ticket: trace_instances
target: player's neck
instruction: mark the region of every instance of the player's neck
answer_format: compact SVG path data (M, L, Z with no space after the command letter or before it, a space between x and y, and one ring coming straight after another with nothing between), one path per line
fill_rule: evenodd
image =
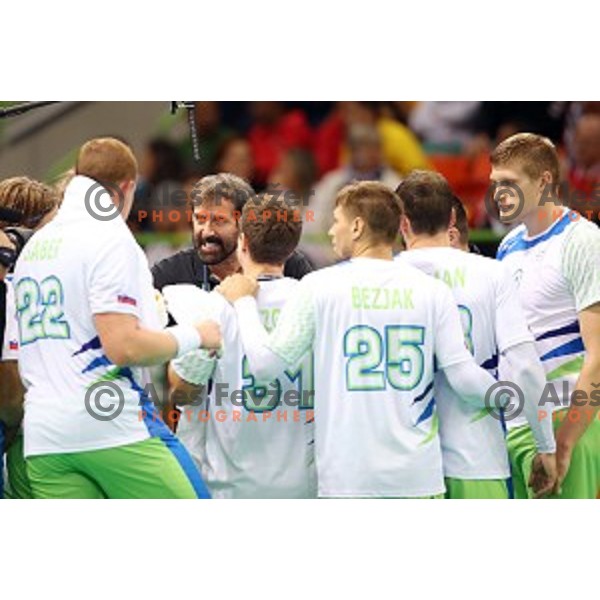
M450 247L450 240L447 232L445 231L431 236L427 235L416 236L409 242L407 242L407 249L410 250L433 247Z
M369 258L387 260L393 260L393 247L388 245L376 245L366 244L355 248L352 254L352 258Z
M262 276L283 277L284 271L284 265L278 265L255 263L251 263L246 265L243 271L244 275L253 279L257 279Z
M522 218L522 222L526 228L528 237L534 237L544 232L558 219L562 216L562 206L557 206L556 204L548 203L541 206L539 206Z
M234 274L239 273L241 269L240 265L237 259L236 253L234 252L222 262L214 265L209 265L209 269L213 275L217 277L221 281L227 277Z

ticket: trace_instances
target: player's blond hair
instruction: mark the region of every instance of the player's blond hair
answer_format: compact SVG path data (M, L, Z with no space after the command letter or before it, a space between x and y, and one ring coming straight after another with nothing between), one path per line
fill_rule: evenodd
M20 213L21 217L18 222L11 225L17 225L33 229L60 204L60 198L53 188L39 181L24 176L6 179L0 182L0 206ZM11 224L0 221L0 229Z
M107 137L93 139L85 143L79 151L74 172L78 175L84 175L102 183L118 184L136 179L138 171L137 161L130 147L123 142L114 138Z
M531 133L518 133L501 142L494 150L491 155L491 164L495 167L499 167L516 165L520 166L527 176L533 179L540 178L545 171L551 172L553 184L559 185L560 177L560 164L557 150L553 143L547 137Z

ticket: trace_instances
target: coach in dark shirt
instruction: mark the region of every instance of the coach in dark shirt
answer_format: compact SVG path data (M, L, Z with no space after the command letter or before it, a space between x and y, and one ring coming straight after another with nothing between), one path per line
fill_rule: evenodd
M242 209L247 200L254 196L254 190L242 178L229 174L223 173L202 178L194 188L191 195L193 213L192 218L194 248L182 251L157 263L152 270L155 287L161 291L164 286L184 283L193 284L210 291L226 277L239 271L240 267L236 255L239 232L238 223ZM312 264L301 252L295 251L285 264L284 276L300 279L313 270Z

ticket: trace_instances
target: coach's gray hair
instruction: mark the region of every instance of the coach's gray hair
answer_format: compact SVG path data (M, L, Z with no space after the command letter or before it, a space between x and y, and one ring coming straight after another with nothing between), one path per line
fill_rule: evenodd
M224 198L232 202L234 206L235 210L241 211L248 200L256 195L252 187L243 179L235 175L228 173L218 173L220 174L206 176L199 180L194 186L191 193L191 202L194 207L200 206L206 201L214 202L218 203Z

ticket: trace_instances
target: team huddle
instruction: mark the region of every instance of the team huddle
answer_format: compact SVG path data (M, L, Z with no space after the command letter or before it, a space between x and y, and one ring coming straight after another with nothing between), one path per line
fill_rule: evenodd
M12 497L57 498L535 498L597 498L600 493L600 423L594 391L600 384L600 232L594 224L560 204L558 157L550 141L534 134L518 134L501 143L491 155L494 202L502 221L521 223L504 237L495 260L470 251L464 208L443 176L431 171L413 171L394 191L379 182L355 182L341 189L331 210L329 235L339 263L310 273L297 250L303 226L296 207L267 194L257 195L241 178L225 173L199 179L193 194L194 263L204 275L168 278L160 267L153 273L125 221L133 203L138 164L128 146L110 137L89 141L80 149L75 170L56 213L47 215L17 260L9 289L7 328L2 359L16 383L0 393L0 414L12 443L7 447L8 491ZM167 365L170 410L161 412L147 392L151 365ZM102 182L106 202L118 206L119 218L101 221L90 211L86 198ZM509 395L489 393L508 381L524 400L517 414L509 414ZM104 416L102 394L119 404L117 415ZM502 190L512 186L522 191L522 207ZM555 203L539 202L553 189Z

